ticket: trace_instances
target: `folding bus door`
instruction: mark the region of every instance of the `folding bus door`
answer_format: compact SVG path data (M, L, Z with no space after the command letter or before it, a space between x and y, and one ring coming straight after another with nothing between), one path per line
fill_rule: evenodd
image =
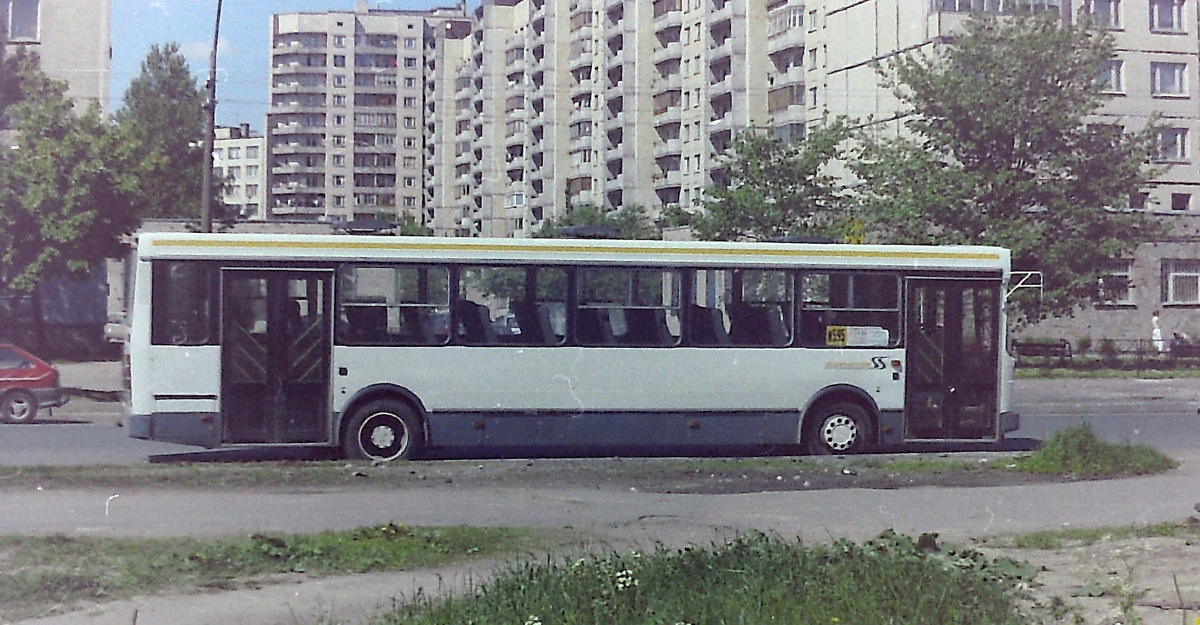
M994 281L910 279L907 284L907 317L906 324L907 374L905 408L905 439L996 439L999 383L999 348L997 344L1000 297L999 283Z
M221 399L222 443L314 443L330 441L329 406L332 271L224 270L222 277L222 299L223 305Z

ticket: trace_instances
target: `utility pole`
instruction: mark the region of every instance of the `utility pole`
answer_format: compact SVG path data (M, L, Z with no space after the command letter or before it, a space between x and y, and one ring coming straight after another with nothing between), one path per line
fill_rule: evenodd
M208 96L205 104L206 114L206 133L203 140L204 160L204 167L202 173L201 225L201 231L207 233L212 232L212 190L213 156L215 137L215 122L217 78L217 65L219 34L223 0L217 0L213 45L210 57L210 68L207 86Z

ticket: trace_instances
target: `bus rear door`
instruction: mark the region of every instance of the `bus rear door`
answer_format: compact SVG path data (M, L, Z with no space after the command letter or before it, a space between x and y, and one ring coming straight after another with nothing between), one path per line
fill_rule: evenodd
M997 425L999 379L999 327L1000 281L909 279L907 286L906 356L907 372L905 407L905 438L911 440L989 440L999 437Z
M222 442L227 444L331 443L329 398L332 272L256 269L225 269L222 282L222 354L221 399Z

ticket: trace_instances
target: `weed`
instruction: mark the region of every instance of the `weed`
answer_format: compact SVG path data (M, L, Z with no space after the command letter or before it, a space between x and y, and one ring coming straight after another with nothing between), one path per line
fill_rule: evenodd
M1083 424L1056 431L1035 453L1016 460L1016 469L1032 473L1065 475L1069 477L1082 478L1111 477L1159 473L1176 468L1179 462L1152 448L1140 445L1108 443L1097 437L1089 424Z

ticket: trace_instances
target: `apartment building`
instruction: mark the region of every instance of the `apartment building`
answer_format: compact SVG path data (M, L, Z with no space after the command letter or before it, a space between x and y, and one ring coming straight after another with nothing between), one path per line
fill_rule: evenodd
M94 103L106 114L109 105L110 43L111 0L98 0L81 3L70 0L0 0L0 23L8 36L0 57L23 49L37 54L43 71L52 78L68 83L68 94L81 112ZM6 131L4 119L0 119L0 144L11 144L13 139Z
M1150 341L1150 318L1156 309L1169 339L1174 332L1199 336L1200 318L1195 312L1200 300L1200 156L1195 149L1200 126L1200 31L1195 0L933 0L924 2L900 0L806 0L803 56L806 117L810 123L828 115L843 115L869 121L885 131L900 132L903 120L896 97L879 86L873 63L906 51L932 50L939 41L960 31L972 11L1043 10L1057 12L1065 22L1083 17L1108 30L1114 38L1117 56L1098 77L1112 96L1092 122L1138 130L1157 117L1160 148L1156 163L1163 171L1147 192L1131 199L1132 208L1147 210L1168 224L1172 233L1162 240L1141 247L1133 258L1114 259L1110 277L1099 286L1104 302L1079 311L1072 317L1049 320L1024 330L1026 335L1125 341Z
M445 90L441 85L427 85L426 73L433 32L467 16L463 7L425 11L399 11L371 9L366 2L359 2L354 11L274 15L272 23L271 98L266 131L269 196L268 216L298 220L347 220L369 218L393 219L406 215L425 222L424 159L426 136L426 93Z
M782 127L789 133L803 133L801 112L784 104L778 121L768 112L769 81L780 73L779 89L803 80L797 72L777 71L769 53L786 56L800 38L786 18L801 11L786 1L770 11L775 24L767 38L768 8L765 2L748 0L657 0L651 3L628 0L485 0L472 14L472 31L454 48L438 48L444 64L457 63L454 105L435 110L433 125L453 129L453 154L436 160L434 204L436 234L463 236L529 236L572 204L590 204L611 208L638 204L653 215L667 205L690 205L697 201L719 166L716 156L729 147L736 130Z
M266 138L250 130L248 123L237 127L219 127L215 129L214 146L214 176L225 183L223 203L228 214L243 220L264 220L266 216L267 187L266 154Z

